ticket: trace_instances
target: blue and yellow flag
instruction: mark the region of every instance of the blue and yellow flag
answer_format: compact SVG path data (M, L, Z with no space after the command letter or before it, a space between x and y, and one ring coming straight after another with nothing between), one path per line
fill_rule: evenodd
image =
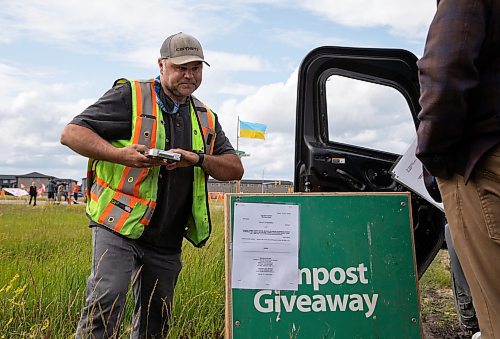
M257 123L245 122L240 120L240 137L247 138L265 139L265 133L267 126L263 124L259 123Z

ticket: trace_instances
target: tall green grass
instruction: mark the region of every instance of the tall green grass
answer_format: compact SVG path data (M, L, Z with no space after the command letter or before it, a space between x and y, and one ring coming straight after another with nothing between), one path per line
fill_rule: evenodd
M82 208L68 208L61 206L41 206L33 207L25 205L0 205L0 336L5 338L48 337L62 338L67 337L73 332L73 324L78 316L78 309L82 304L85 278L87 274L90 261L89 234Z
M420 292L421 311L422 319L425 321L430 317L437 313L441 315L438 325L444 328L450 327L450 323L456 323L457 319L457 315L453 299L451 287L451 277L449 256L447 250L441 250L431 264L422 277L419 282Z
M55 206L0 205L0 338L69 338L73 336L84 300L86 278L90 272L91 258L91 234L82 204L69 207L65 205ZM169 338L218 338L223 336L224 320L224 226L222 209L220 205L212 207L213 235L207 246L199 250L186 243L183 250L184 266L177 285L171 329L169 333ZM133 301L129 298L121 337L129 337L131 329L130 325Z

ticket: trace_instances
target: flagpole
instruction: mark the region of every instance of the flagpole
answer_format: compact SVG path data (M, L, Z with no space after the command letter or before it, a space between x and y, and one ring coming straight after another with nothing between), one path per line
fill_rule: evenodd
M237 117L237 151L239 151L239 124L240 126L239 119L239 114ZM241 181L239 180L237 180L236 187L236 193L240 193L241 191Z

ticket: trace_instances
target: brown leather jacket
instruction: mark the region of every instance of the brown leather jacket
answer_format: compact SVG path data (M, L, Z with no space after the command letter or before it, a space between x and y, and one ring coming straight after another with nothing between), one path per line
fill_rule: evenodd
M421 91L420 104L422 109L419 115L418 142L416 154L430 173L436 177L446 178L455 173L463 175L467 183L478 160L489 150L500 142L500 0L441 0L429 31L423 58L418 62Z

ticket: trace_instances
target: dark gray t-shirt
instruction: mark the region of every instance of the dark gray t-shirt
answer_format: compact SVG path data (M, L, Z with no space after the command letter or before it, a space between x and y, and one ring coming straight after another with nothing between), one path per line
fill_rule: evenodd
M158 181L158 187L157 206L151 220L150 224L138 241L148 246L152 246L163 252L170 253L180 252L186 223L188 216L191 212L192 196L193 168L189 167L167 171L162 165ZM115 86L104 94L99 100L73 119L70 123L88 128L107 140L130 139L131 135L132 114L131 91L130 84ZM175 104L160 90L160 98L168 112L162 112L166 135L166 142L165 149L177 148L191 150L191 123L189 107L188 103L180 105L177 113L172 113ZM213 154L235 154L234 150L216 118L216 136ZM91 221L91 226L98 225Z

